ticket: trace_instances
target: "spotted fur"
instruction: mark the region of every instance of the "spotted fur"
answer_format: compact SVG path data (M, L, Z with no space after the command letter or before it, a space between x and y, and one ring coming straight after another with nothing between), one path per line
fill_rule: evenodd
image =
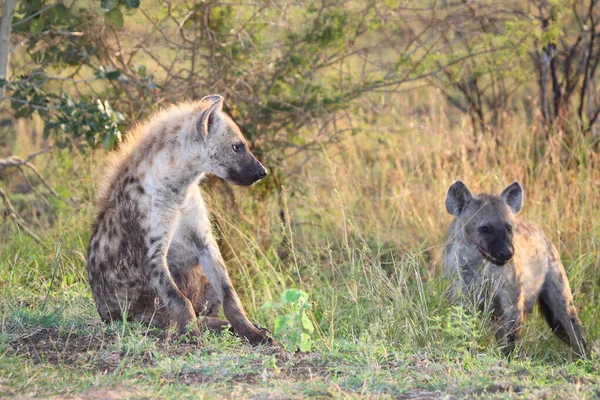
M572 298L570 286L558 252L542 231L517 215L521 208L523 197L522 187L517 181L510 185L498 196L486 194L473 195L464 183L457 181L449 188L446 200L446 206L449 213L455 216L447 232L443 256L444 272L451 282L449 293L452 303L468 301L480 308L489 306L492 312L492 319L496 326L496 334L501 341L503 349L508 353L512 352L519 337L524 316L531 312L536 302L553 332L572 347L581 356L588 356L588 348Z
M270 341L268 335L249 321L228 276L225 265L212 233L209 217L199 189L199 183L205 174L213 173L236 184L249 185L266 176L266 170L250 152L238 127L222 110L223 98L215 94L196 102L177 105L160 112L136 128L127 136L128 140L110 159L100 188L97 213L93 226L87 257L88 279L102 321L126 319L163 326L175 321L181 334L199 315L206 316L201 324L217 328L230 324L235 332L254 345ZM227 322L214 318L222 306ZM198 334L198 328L192 324L193 331Z

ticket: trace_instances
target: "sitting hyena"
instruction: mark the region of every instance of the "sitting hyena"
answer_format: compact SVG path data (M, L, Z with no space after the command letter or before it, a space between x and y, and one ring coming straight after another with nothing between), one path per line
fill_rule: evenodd
M497 323L497 336L508 354L512 351L519 336L524 315L530 312L537 300L541 311L553 331L558 337L572 346L579 355L588 356L587 344L581 330L581 325L573 303L569 284L557 250L539 229L516 215L521 209L524 191L518 182L511 183L499 196L484 194L474 196L463 182L457 181L449 187L445 203L448 212L456 217L452 222L447 232L443 257L444 271L452 281L450 292L451 301L457 302L459 293L474 297L480 309L486 301L491 305L493 321Z
M87 257L88 278L98 311L103 321L126 319L163 326L175 321L181 334L186 332L187 325L203 314L202 325L219 329L228 323L214 317L222 304L225 316L236 334L245 338L253 345L270 341L269 335L257 328L249 321L229 278L224 262L211 231L211 223L197 183L209 172L239 185L250 185L267 175L266 170L249 150L239 128L222 110L223 98L217 94L195 102L174 106L161 112L135 129L110 163L99 194L98 212L94 222ZM199 334L198 327L192 326L193 333Z

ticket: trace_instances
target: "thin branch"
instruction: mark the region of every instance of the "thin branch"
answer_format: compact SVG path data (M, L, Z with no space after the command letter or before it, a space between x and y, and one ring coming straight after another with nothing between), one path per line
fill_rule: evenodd
M27 224L19 215L15 210L6 193L1 187L0 189L0 196L3 200L6 211L6 215L14 221L16 225L33 239L36 243L41 244L42 242L40 238L27 226Z
M56 2L51 4L41 9L25 18L12 24L12 28L13 28L22 24L34 18L48 10L60 4L62 4L62 1L58 1Z
M1 96L0 99L0 103L4 100L8 100L27 105L32 108L35 109L44 110L48 111L48 110L57 108L59 108L54 106L46 107L34 104L31 103L25 100L16 98L9 96Z
M37 177L40 181L53 196L57 198L61 198L58 194L42 176L35 166L29 162L33 159L33 158L48 151L48 149L43 149L26 157L26 159L13 155L8 157L4 159L0 159L0 172L6 168L13 167L20 168L24 166L30 169Z

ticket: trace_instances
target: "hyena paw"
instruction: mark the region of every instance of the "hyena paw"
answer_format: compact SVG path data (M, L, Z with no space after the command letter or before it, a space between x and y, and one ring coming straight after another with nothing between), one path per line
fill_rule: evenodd
M196 322L192 321L186 324L179 325L178 330L179 335L182 340L189 342L200 342L201 332Z
M179 335L183 337L195 337L199 338L201 334L191 303L187 302L190 304L186 304L185 310L182 310L180 314L176 320L177 322L177 327Z
M259 327L255 325L254 329L248 331L241 335L239 335L246 339L251 346L255 346L262 345L266 344L271 345L275 344L275 342L271 335L270 331L264 328Z

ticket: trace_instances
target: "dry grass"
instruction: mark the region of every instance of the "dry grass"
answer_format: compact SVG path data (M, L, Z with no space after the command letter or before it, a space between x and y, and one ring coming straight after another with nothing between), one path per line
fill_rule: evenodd
M337 397L417 394L467 396L496 394L500 396L562 394L566 396L593 397L597 382L600 327L600 250L600 219L600 155L580 136L567 149L559 134L550 138L520 114L505 117L505 124L491 136L474 138L466 118L447 113L442 98L434 92L397 98L346 122L359 132L336 147L322 149L295 175L286 176L283 193L265 192L268 181L250 189L234 188L242 218L214 190L209 194L231 273L252 318L271 328L274 316L259 306L278 297L285 288L297 287L307 292L313 303L311 317L317 327L314 371L327 372L313 376L305 392L293 372L277 375L276 370L297 364L275 361L263 379L244 371L259 362L269 364L271 353L239 364L246 396L273 393L282 398L316 395ZM440 276L440 254L445 230L451 219L443 206L446 188L459 177L475 191L497 192L515 179L525 186L524 216L542 227L561 252L595 359L589 362L576 361L568 348L554 338L537 315L528 322L520 359L509 363L497 354L492 334L475 320L471 327L475 340L464 344L464 332L453 331L445 322L450 315L444 296L445 284ZM100 338L105 334L93 307L86 283L83 255L85 251L102 155L84 156L58 152L35 160L59 191L85 207L69 220L74 208L60 205L46 217L31 218L34 199L18 195L22 208L47 243L35 248L8 223L0 227L0 314L0 363L18 363L19 387L9 386L12 393L29 393L32 373L47 375L56 393L66 393L61 374L74 374L73 366L56 365L10 350L17 339L44 326L86 330L77 337ZM227 339L215 338L209 347L222 356L212 356L200 350L182 356L153 342L134 346L133 359L137 375L118 378L112 368L106 376L93 371L74 392L92 393L95 380L103 382L98 390L128 385L159 390L161 378L186 385L186 394L209 388L226 397L240 388L218 385L227 374L216 372L229 353L241 351ZM186 367L207 363L202 380L185 378ZM18 152L35 148L20 127ZM90 346L80 364L91 366L98 364ZM144 359L147 350L162 362L149 368ZM124 335L135 343L142 329ZM280 170L303 162L290 158ZM159 393L167 397L179 392L174 388ZM20 183L16 176L6 181L15 188Z

